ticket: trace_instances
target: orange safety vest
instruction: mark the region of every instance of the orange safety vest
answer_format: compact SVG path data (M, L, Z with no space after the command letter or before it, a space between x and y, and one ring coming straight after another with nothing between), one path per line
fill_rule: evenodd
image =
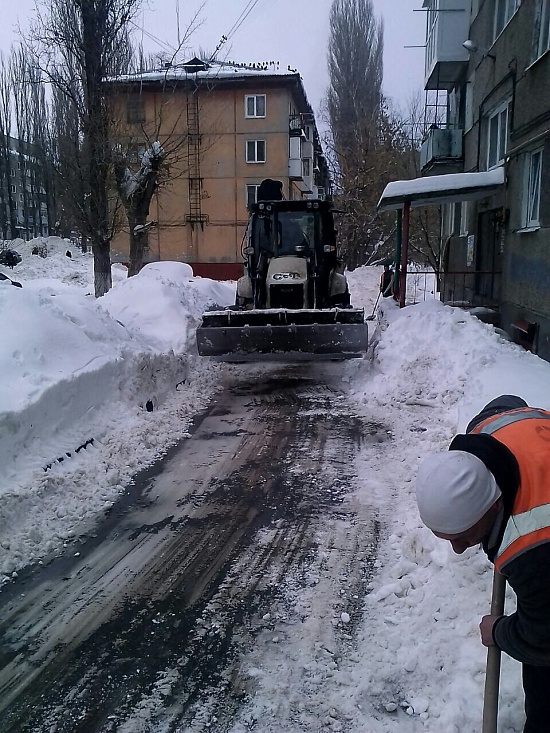
M495 568L499 571L512 560L535 546L550 541L550 411L526 407L495 415L485 420L474 428L471 432L491 435L510 449L519 464L520 483L514 503L512 513L506 525L502 541L495 560Z

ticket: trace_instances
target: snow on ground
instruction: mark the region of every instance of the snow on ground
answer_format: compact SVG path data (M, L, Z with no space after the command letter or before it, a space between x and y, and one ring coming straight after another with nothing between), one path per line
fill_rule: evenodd
M59 549L67 538L84 529L84 520L92 521L117 498L136 471L150 463L186 433L190 421L219 385L219 366L200 360L193 352L193 334L202 310L213 305L226 305L234 301L234 286L193 277L190 266L180 263L156 263L144 268L138 276L127 280L125 268L113 267L114 288L99 301L93 297L93 258L64 240L47 239L47 257L30 254L42 241L14 242L24 261L13 271L2 267L4 273L24 286L15 288L7 281L0 282L0 311L3 315L3 335L0 353L0 538L0 571L5 578L25 565Z
M489 608L492 570L484 555L474 548L459 557L421 525L414 501L413 480L420 457L446 447L451 439L485 403L502 393L517 393L534 405L550 409L550 364L502 339L496 331L466 312L442 305L429 294L422 303L400 310L391 299L379 299L368 357L341 365L342 386L363 417L392 426L391 442L382 445L375 463L357 460L358 481L347 499L365 512L376 506L381 526L381 540L374 574L370 577L355 640L338 660L322 646L323 629L302 622L299 636L284 635L263 654L243 658L242 667L255 682L255 692L236 722L233 733L249 730L252 720L256 731L332 730L359 733L435 732L442 733L479 733L486 652L479 642L478 621ZM114 501L137 470L150 463L187 431L191 418L223 383L226 367L193 356L193 334L201 311L210 305L225 305L233 300L234 286L193 277L186 264L156 263L128 281L122 267L113 268L115 287L102 300L92 298L92 259L65 241L49 239L47 258L31 254L33 243L15 242L24 262L5 274L23 283L22 289L0 281L0 309L4 320L0 358L0 570L5 582L16 582L17 569L61 551L63 542L83 531ZM503 657L500 733L518 733L523 725L520 665ZM281 696L285 680L303 680L300 651L308 645L318 656L308 662L307 686L294 688L295 715L320 712L314 727L297 726ZM379 268L361 268L349 274L352 301L370 313L376 302ZM309 589L288 583L289 607L307 608ZM328 605L326 622L344 629L349 622L344 592L340 614L336 619Z

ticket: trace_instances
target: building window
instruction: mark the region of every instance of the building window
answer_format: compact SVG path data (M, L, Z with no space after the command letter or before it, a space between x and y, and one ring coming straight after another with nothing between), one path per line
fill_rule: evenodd
M537 58L550 49L550 0L542 0L541 12L540 29L537 52Z
M145 105L143 99L140 95L134 95L129 97L128 97L126 105L126 113L127 123L132 124L140 124L145 122Z
M525 178L526 184L524 188L525 193L524 210L524 227L534 227L539 225L540 194L541 190L542 150L540 149L529 153L526 157Z
M245 95L245 118L265 118L266 114L266 95Z
M22 193L20 193L19 196L19 201L22 202L24 201L24 197Z
M311 163L309 158L305 158L307 159L303 159L302 163L303 173L303 177L309 177L311 174Z
M265 140L250 140L246 142L246 163L266 163L266 144Z
M495 16L494 39L499 35L515 13L521 4L521 0L496 0L495 9Z
M11 177L15 177L16 176L16 172L15 169L11 168L10 171L10 173Z
M505 104L500 106L488 119L488 143L487 168L489 169L501 163L504 159L507 147L509 127L509 117L510 103L508 100Z
M15 185L11 184L13 185L10 185L11 194L12 193L16 193L17 189Z
M439 14L436 2L432 2L428 5L427 20L426 53L425 59L426 65L426 71L429 71L435 58L437 44L438 18Z
M256 203L257 201L257 197L259 186L258 184L247 184L246 189L246 202L247 208Z

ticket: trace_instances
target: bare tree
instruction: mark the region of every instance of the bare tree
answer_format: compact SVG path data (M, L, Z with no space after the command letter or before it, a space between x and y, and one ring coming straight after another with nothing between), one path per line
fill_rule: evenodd
M84 185L82 161L82 138L78 110L71 97L54 88L52 93L51 114L52 138L52 162L55 173L54 181L55 217L54 229L56 234L67 237L74 231L79 231L85 243L88 239L88 230L82 228L82 212L86 211L86 186Z
M386 113L381 89L382 83L383 23L375 18L372 0L333 0L330 15L330 34L328 52L328 64L330 80L326 103L330 130L329 147L332 151L337 197L348 213L340 228L343 250L348 266L354 267L364 263L368 255L384 237L384 222L377 216L376 205L378 182L385 175L389 160L392 121Z
M327 97L328 112L339 162L344 168L350 164L359 144L369 147L375 142L378 122L381 116L383 63L383 21L376 22L372 0L333 0L330 15L330 34L328 52L328 65L330 81Z
M334 0L331 8L328 59L330 82L326 103L330 131L326 145L331 154L338 203L347 213L340 226L343 253L350 268L391 257L395 249L395 215L377 213L377 203L385 185L392 180L419 177L419 151L421 136L420 98L411 98L405 115L382 96L382 81L383 23L375 19L372 0ZM411 255L419 262L437 266L434 233L437 229L437 219L435 210L414 210L411 220Z
M12 111L11 85L10 81L9 64L0 51L0 200L0 225L3 239L15 237L16 220L15 215L15 199L11 185L11 172L12 166L11 155Z
M421 176L419 149L424 136L425 125L423 104L420 91L412 94L408 100L404 111L397 110L393 112L394 118L399 120L402 132L403 153L399 158L395 173L395 179L413 179ZM420 265L426 265L432 268L436 274L440 271L440 248L441 209L438 205L428 207L416 207L411 210L409 237L409 256L411 260Z
M124 206L128 222L130 235L130 256L128 268L128 278L138 273L143 263L144 254L148 241L148 231L156 222L147 222L152 197L160 182L160 175L163 163L166 157L166 152L158 141L154 141L151 145L140 157L140 163L137 171L132 171L128 164L128 157L121 158L115 165L115 173L118 192Z
M180 32L178 19L178 44L170 57L163 57L160 66L164 71L158 82L159 95L154 118L148 122L143 121L136 127L128 124L120 108L121 90L127 89L128 95L125 100L140 107L145 102L141 99L143 74L149 70L159 72L159 56L145 56L140 47L132 62L139 64L136 73L120 80L114 79L106 91L113 101L113 117L117 119L117 159L115 163L115 177L118 194L125 211L129 228L129 254L128 277L137 274L142 267L150 228L157 224L153 221L147 221L153 196L164 186L188 171L190 132L187 119L184 123L185 111L189 111L190 95L198 111L198 85L186 90L185 104L179 104L180 112L174 115L174 96L181 92L181 86L171 73L178 66L174 61L200 24L201 5L184 30ZM208 147L203 141L206 136L196 134L197 145Z
M91 240L94 257L95 296L99 297L109 290L112 284L111 273L110 244L113 234L113 218L109 198L112 164L109 111L103 91L103 84L107 78L118 73L128 65L129 55L128 25L140 7L140 0L48 0L42 13L37 7L37 18L30 33L29 42L41 62L42 71L60 94L66 98L78 123L78 142L81 187L73 206L83 234Z

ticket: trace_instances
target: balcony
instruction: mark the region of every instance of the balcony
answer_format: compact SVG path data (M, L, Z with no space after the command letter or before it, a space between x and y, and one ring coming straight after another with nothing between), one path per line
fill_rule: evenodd
M469 57L468 51L462 45L468 37L469 29L469 16L470 0L424 0L423 7L428 9L428 26L426 42L425 71L425 90L445 90L449 91L457 84L467 68Z
M309 139L312 133L311 129L314 124L314 117L312 113L298 113L289 116L289 133L290 137L299 137L304 140Z
M305 158L314 159L314 147L312 142L304 140L301 145L301 157Z
M427 137L422 144L420 155L420 166L423 174L428 170L433 173L452 173L459 172L462 166L463 148L463 131L459 129L431 128L428 133Z
M305 125L304 119L302 114L298 114L289 116L289 135L292 137L300 137L306 140Z
M290 180L303 180L303 167L301 158L289 158L288 166L289 176Z

